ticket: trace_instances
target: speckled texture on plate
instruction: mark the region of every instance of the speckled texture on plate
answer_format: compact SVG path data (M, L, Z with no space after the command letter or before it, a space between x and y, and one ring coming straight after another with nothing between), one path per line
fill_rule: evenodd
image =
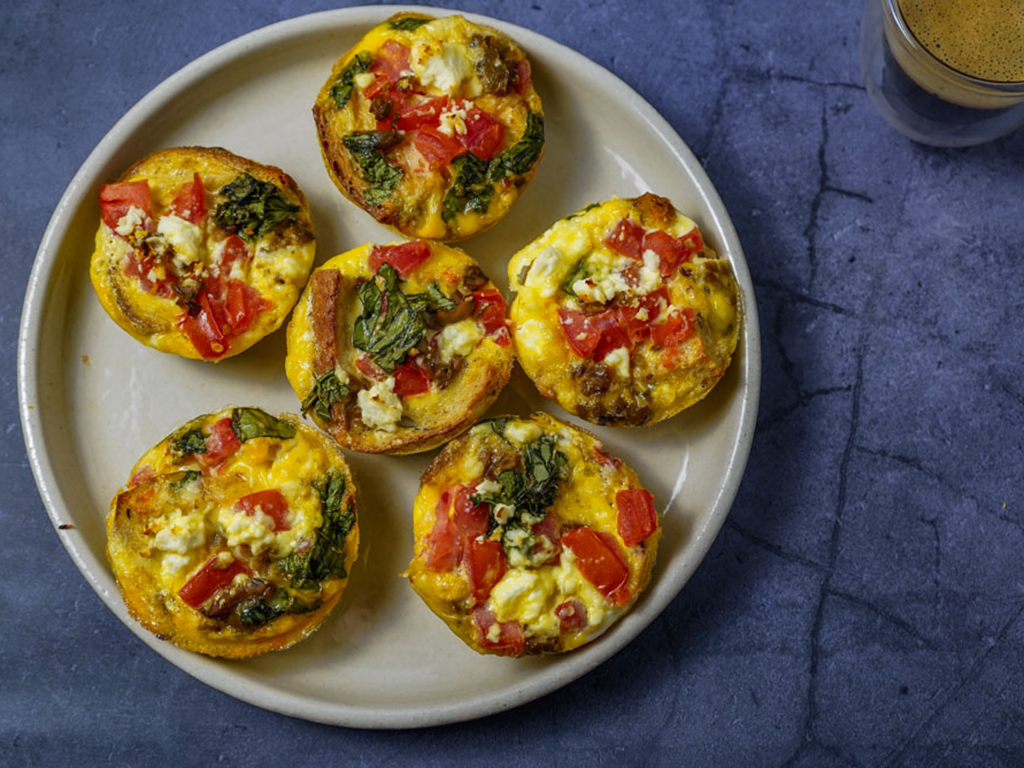
M67 557L38 500L21 441L13 396L0 403L7 438L0 446L3 629L0 659L0 764L270 763L301 753L311 762L440 763L488 760L509 765L620 763L754 765L1019 765L1024 759L1024 582L1024 497L1021 490L1024 357L1016 326L1024 308L1024 226L1020 202L1024 131L971 150L934 150L911 144L887 128L861 88L856 53L860 4L707 0L685 5L538 1L529 3L465 2L463 7L546 33L615 71L662 113L701 159L731 212L754 276L764 330L763 397L751 463L726 527L684 591L636 641L593 673L540 701L500 716L435 730L386 733L327 728L256 709L204 686L149 651L104 607ZM245 5L88 3L78 0L58 8L39 1L11 4L0 12L2 152L9 179L0 230L7 247L0 310L5 358L0 381L13 394L17 319L32 259L49 216L74 172L116 119L163 78L216 45L271 22L338 4L282 2Z

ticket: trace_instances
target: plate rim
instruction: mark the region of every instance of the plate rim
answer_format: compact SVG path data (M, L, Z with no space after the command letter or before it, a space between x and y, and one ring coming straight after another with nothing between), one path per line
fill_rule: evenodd
M86 182L139 124L213 70L243 61L256 52L308 34L328 34L342 27L368 28L400 10L440 15L458 15L505 30L528 50L544 48L553 58L570 60L576 67L594 68L603 86L617 91L659 135L692 176L708 207L741 289L743 319L740 348L731 365L742 359L746 381L742 390L738 437L728 457L725 479L704 525L694 529L684 547L690 555L671 571L660 569L657 601L650 592L606 637L548 667L550 672L508 688L420 709L321 704L294 692L270 688L254 680L237 681L233 674L217 675L221 662L181 651L155 637L127 615L119 594L110 594L95 574L107 565L75 536L57 536L80 572L113 614L152 649L180 670L211 687L247 703L293 717L326 724L362 728L417 728L471 720L507 710L549 694L585 675L627 646L674 600L702 562L728 516L743 478L753 440L760 397L761 373L760 332L754 288L740 240L726 208L705 169L673 127L643 96L605 67L573 49L534 30L485 15L451 9L409 5L374 5L326 10L289 18L245 33L197 57L152 88L115 123L85 159L59 199L36 252L23 303L17 346L17 381L21 426L29 461L41 500L55 528L70 508L59 485L44 434L38 371L43 309L57 277L57 252L88 190Z

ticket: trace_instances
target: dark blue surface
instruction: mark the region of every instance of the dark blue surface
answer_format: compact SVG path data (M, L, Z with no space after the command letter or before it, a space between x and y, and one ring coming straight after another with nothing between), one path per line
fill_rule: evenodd
M861 4L708 0L699 3L465 2L463 8L521 24L569 45L625 78L673 124L704 164L733 216L755 280L764 339L762 407L750 465L732 514L705 562L672 606L630 646L582 681L510 713L472 723L414 732L370 732L318 726L263 711L205 687L149 651L100 602L66 555L38 499L21 440L15 393L15 347L22 297L35 250L60 194L88 153L121 114L165 77L214 46L268 23L334 5L316 2L22 2L0 7L0 135L5 183L0 187L3 266L0 474L0 764L279 765L298 764L580 764L1013 766L1024 764L1024 343L1024 132L969 150L936 150L914 145L890 130L875 113L860 83L856 48Z

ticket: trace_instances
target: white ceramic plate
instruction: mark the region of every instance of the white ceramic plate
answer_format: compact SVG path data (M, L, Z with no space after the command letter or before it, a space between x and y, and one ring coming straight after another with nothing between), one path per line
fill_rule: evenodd
M359 485L362 549L342 602L317 633L291 650L241 662L218 661L183 651L158 640L128 617L105 559L104 520L110 500L141 453L189 418L230 404L259 405L273 412L299 410L284 374L285 336L283 328L242 355L216 365L169 356L141 346L113 324L101 308L88 281L88 260L98 219L97 188L152 151L172 145L217 145L290 172L309 197L318 239L318 262L359 244L396 238L336 192L321 162L310 106L336 58L397 8L368 7L319 13L280 23L238 38L198 59L162 83L121 119L87 159L65 192L43 238L28 286L19 340L19 395L28 455L52 523L72 525L59 536L83 574L112 611L146 643L175 665L215 688L262 707L310 720L359 727L413 727L471 719L528 702L581 676L622 648L660 613L693 573L723 523L741 480L752 438L760 383L759 336L753 290L741 247L727 212L700 164L665 120L621 80L579 54L525 28L469 15L507 31L529 51L546 115L547 151L534 181L506 219L490 231L462 244L504 290L508 257L559 218L593 201L655 190L697 221L710 244L730 259L743 293L745 320L739 350L727 375L704 402L663 424L640 430L595 429L609 451L633 465L664 511L664 536L651 586L629 615L598 641L568 656L519 660L479 656L462 644L398 577L412 555L411 505L420 474L434 454L400 458L348 455ZM490 413L560 412L518 371Z

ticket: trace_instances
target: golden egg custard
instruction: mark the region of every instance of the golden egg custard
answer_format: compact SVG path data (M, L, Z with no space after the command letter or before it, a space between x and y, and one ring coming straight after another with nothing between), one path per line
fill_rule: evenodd
M640 426L667 419L702 399L723 376L736 349L741 315L738 289L729 264L705 244L696 223L674 209L670 200L648 193L634 199L615 199L590 206L561 220L510 259L509 272L511 290L517 294L511 307L510 321L516 356L543 396L556 399L565 410L599 425Z
M414 504L414 556L405 574L416 592L451 629L477 652L512 656L569 651L599 636L631 607L650 579L661 531L651 495L641 487L634 471L604 452L600 442L591 434L548 415L539 413L527 418L504 417L481 422L463 436L448 444L424 473Z
M545 144L541 101L532 84L530 65L523 50L504 33L457 16L438 18L416 13L399 13L372 29L337 62L317 98L313 111L326 168L341 192L380 222L409 237L457 241L481 232L504 217L534 174Z
M134 467L129 484L114 497L107 521L107 555L129 613L149 631L187 650L220 657L241 658L285 648L308 636L338 603L357 555L359 537L353 480L338 448L318 431L300 424L295 416L274 417L257 408L234 408L192 419L142 456Z
M286 373L307 414L343 446L361 452L403 454L429 450L469 428L485 411L508 381L513 359L504 298L472 258L459 249L437 243L416 241L386 245L366 244L331 259L314 272L289 325Z
M155 349L189 358L217 361L238 354L279 327L294 304L311 270L315 248L311 219L304 195L289 175L276 167L259 164L219 148L188 147L162 150L141 160L125 172L117 182L100 187L100 224L91 261L90 278L102 305L115 322L137 340Z

